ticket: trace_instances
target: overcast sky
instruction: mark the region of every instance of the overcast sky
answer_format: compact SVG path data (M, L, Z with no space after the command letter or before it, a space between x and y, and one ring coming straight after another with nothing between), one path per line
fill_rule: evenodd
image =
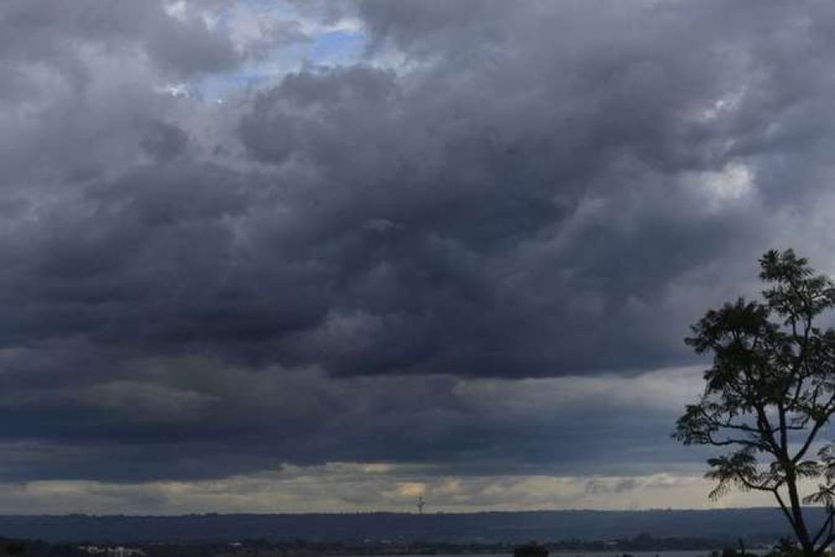
M669 436L676 416L698 395L704 364L681 341L704 311L740 294L756 294L756 259L765 249L793 247L822 271L835 271L835 3L766 0L384 1L356 2L3 0L0 14L0 512L410 511L421 494L431 510L706 507L709 487L701 478L707 451L677 446ZM733 494L717 504L734 506L768 502Z

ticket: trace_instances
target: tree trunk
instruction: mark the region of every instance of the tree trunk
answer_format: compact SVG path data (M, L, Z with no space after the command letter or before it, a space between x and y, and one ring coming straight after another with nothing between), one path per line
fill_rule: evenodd
M804 518L803 511L796 483L796 477L793 470L790 466L786 468L786 484L789 496L791 509L791 513L794 519L794 527L795 533L803 551L804 557L818 557L809 534Z

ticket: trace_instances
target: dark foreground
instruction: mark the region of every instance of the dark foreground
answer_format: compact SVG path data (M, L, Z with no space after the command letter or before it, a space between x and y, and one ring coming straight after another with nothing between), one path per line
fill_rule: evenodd
M752 548L743 556L735 548L724 545L719 541L678 538L655 539L646 534L630 539L599 541L567 540L542 544L460 544L417 542L388 542L356 544L346 543L321 543L304 541L284 542L271 542L264 540L245 540L238 542L174 542L129 544L51 543L38 540L23 540L0 538L0 556L5 557L413 557L425 556L454 557L465 555L472 557L633 557L778 557L766 547ZM536 556L530 553L531 549L536 549Z
M244 539L256 539L275 542L298 540L321 543L347 543L376 544L413 542L452 543L511 544L537 540L607 540L631 538L644 533L656 538L691 538L732 541L743 538L752 542L769 542L788 534L784 518L774 508L698 511L558 511L446 514L365 513L361 514L209 514L166 517L156 516L101 516L79 515L44 516L0 516L0 537L75 542L116 542L120 543L238 541Z

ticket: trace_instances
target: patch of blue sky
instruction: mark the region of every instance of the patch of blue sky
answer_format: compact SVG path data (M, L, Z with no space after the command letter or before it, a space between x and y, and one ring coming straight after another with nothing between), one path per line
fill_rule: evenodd
M277 42L274 48L256 61L251 61L233 71L205 76L188 87L206 101L218 101L241 90L271 85L278 82L289 73L298 71L305 66L332 66L349 65L360 61L367 43L367 36L361 27L315 26L306 28L307 39L296 42ZM236 16L235 9L242 10L285 21L301 21L300 16L289 4L265 0L248 0L221 14L217 25L228 28Z
M200 96L206 101L216 101L242 90L276 83L286 74L302 69L305 65L322 66L350 65L361 60L367 41L366 34L361 30L335 29L312 37L310 41L278 44L270 54L258 61L249 63L235 71L206 76L194 85Z
M310 59L314 64L335 65L340 65L354 63L360 59L366 46L367 38L363 31L335 30L324 33L316 38L310 47Z
M296 43L281 45L265 59L246 64L234 71L208 75L203 77L195 86L196 90L203 99L209 101L217 101L243 90L255 87L267 85L279 81L285 74L299 70L305 59L309 45Z

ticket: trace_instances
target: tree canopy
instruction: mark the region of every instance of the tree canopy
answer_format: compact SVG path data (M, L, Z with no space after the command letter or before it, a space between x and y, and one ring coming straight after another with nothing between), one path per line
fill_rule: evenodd
M709 470L706 476L718 482L710 497L719 498L733 488L771 493L791 526L805 557L819 557L835 538L835 446L822 442L822 434L835 410L835 331L820 325L824 313L835 307L835 288L830 278L815 273L806 260L790 250L771 250L760 258L760 278L766 285L761 300L749 301L742 298L710 311L692 327L692 336L685 340L696 352L713 354L713 365L704 373L705 389L697 403L689 405L677 422L673 436L685 444L706 445L726 448L727 452L708 460ZM810 524L803 505L821 505L826 511L823 523Z

